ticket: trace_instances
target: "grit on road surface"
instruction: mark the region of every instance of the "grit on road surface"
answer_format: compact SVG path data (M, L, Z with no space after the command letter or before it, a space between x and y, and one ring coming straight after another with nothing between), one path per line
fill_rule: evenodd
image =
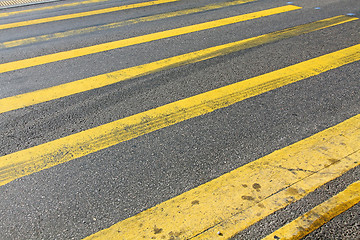
M111 79L113 72L217 46L255 37L341 15L353 18L360 17L360 0L295 0L290 3L283 0L260 0L230 5L235 1L215 0L180 0L83 16L75 14L147 2L143 0L106 0L93 2L65 0L54 2L0 10L0 151L1 161L11 154L62 138L177 101L265 74L359 44L360 20L356 19L315 30L261 43L247 48L222 52L215 57L198 61L186 60L182 64L172 65L102 87L93 87L65 97L56 97L8 110L2 104L16 101L12 97L30 93L40 97L46 95L37 91L104 74L104 79ZM21 175L21 167L14 179L0 186L0 239L82 239L104 229L263 157L332 127L360 114L360 60L346 64L287 85L239 101L229 106L179 122L96 151L46 169L39 163L28 173ZM261 220L237 234L233 239L261 239L347 188L351 184L360 180L360 167L357 166L293 203ZM101 45L98 52L91 54L86 50L78 57L73 57L72 52L66 58L53 60L53 54L168 30L276 8L295 5L299 8L201 30L179 35L106 50ZM308 235L304 239L360 239L360 204L358 203ZM43 64L30 60L32 67L23 67L21 60L45 56L49 63ZM43 23L31 24L33 19L53 19L54 16L76 16L62 20L47 20ZM188 12L182 10L195 9L215 4L219 7ZM177 11L184 11L176 16L163 15ZM12 63L16 70L9 70L7 63ZM9 23L24 23L22 27L13 24ZM61 89L53 92L61 95Z

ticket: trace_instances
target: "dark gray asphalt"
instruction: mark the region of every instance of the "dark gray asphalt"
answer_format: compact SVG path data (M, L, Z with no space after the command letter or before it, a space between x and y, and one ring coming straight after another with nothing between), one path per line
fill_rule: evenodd
M84 157L16 180L0 188L0 239L80 239L252 161L332 126L360 113L360 61L237 103L224 109L174 125ZM360 38L360 20L293 38L139 78L57 100L6 113L0 115L0 156L31 147L184 98L275 70L357 44ZM285 28L351 12L360 15L360 0L294 0L293 5L303 6L302 10L286 13L177 37L12 72L0 74L0 98L11 96L121 69L221 44L256 36ZM145 34L285 5L285 0L259 0L255 2L219 10L139 24L0 51L0 63L8 62ZM182 0L178 2L95 16L0 31L0 42L145 16L199 6L220 1L210 0ZM360 168L356 168L338 179L325 185L309 196L272 215L241 233L237 239L259 239L342 190L351 183L360 179ZM307 239L359 239L359 204L310 235ZM139 1L125 0L104 2L86 6L19 15L0 19L0 24L134 3ZM61 4L75 1L61 1L40 6ZM15 10L39 7L39 5L19 8Z

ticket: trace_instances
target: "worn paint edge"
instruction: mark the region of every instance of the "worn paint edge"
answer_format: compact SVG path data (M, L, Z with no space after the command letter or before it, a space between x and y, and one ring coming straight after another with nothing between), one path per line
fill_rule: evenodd
M298 142L245 165L222 176L173 198L90 236L84 239L146 239L190 239L229 239L241 231L274 212L302 198L320 186L340 176L345 172L359 165L360 147L360 114L339 124Z
M345 190L337 194L326 201L315 207L303 215L291 222L282 227L266 237L262 240L272 240L276 239L287 240L291 240L300 239L304 237L308 234L317 229L323 225L328 222L333 218L339 215L347 210L356 204L360 202L360 180L348 186Z
M47 23L59 21L91 16L120 11L145 7L148 7L162 4L175 2L181 0L152 0L152 1L137 3L133 4L107 8L95 10L83 12L68 14L61 15L49 17L30 20L18 22L9 23L0 25L0 30L10 29L27 26Z
M256 0L238 0L236 1L219 3L207 5L197 8L193 8L171 12L164 13L126 20L118 22L114 22L107 24L102 25L71 30L55 33L35 36L33 37L8 41L0 43L0 49L10 48L15 47L28 45L34 43L44 42L46 41L84 34L88 33L101 31L140 23L144 22L148 22L181 16L197 13L213 10L219 9L231 6L239 5L255 1Z
M303 180L291 185L278 193L273 195L241 213L234 216L209 229L196 237L191 239L210 239L217 235L218 232L222 233L224 239L229 239L235 236L243 230L268 216L273 213L289 205L294 202L299 200L315 190L319 187L330 181L335 179L351 169L360 165L360 152L357 151L332 165Z
M273 42L311 32L358 19L345 16L338 16L294 27L247 39L242 40L197 51L161 60L154 62L100 75L71 82L35 91L0 99L0 113L4 113L10 111L72 95L102 87L112 84L157 72L185 65L202 61L219 56L225 55L229 53L254 47L271 42Z
M300 7L289 5L281 7L273 8L256 12L245 14L235 16L188 26L152 33L135 37L89 46L56 53L39 56L0 64L0 73L18 70L50 63L76 58L93 54L135 45L163 39L182 35L201 31L224 26L240 22L252 20L258 18L300 9ZM346 18L347 20L354 18Z
M174 102L137 114L65 137L33 147L16 152L0 157L0 185L4 185L22 176L28 175L83 156L137 137L175 124L195 117L200 116L231 105L246 99L272 90L301 80L344 65L360 60L360 44L331 53L272 72L200 94Z

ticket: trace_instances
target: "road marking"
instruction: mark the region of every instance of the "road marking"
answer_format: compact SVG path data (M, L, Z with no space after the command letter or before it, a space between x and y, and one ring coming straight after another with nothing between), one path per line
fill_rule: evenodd
M34 43L43 42L55 39L65 38L66 37L89 33L94 32L116 28L129 25L143 22L147 22L169 18L208 11L227 7L232 6L240 5L246 3L256 1L254 0L236 0L238 1L225 2L208 5L202 7L183 10L159 14L151 16L144 17L138 18L102 25L97 26L78 29L66 31L58 33L48 34L33 37L22 39L14 40L0 43L0 49L5 48L9 48L18 46L22 46Z
M318 187L341 175L350 169L359 165L360 149L360 114L346 121L294 144L277 151L243 166L222 176L149 209L90 236L84 239L170 239L216 239L228 239L259 220L301 198L313 191Z
M10 182L16 179L57 165L98 151L151 132L179 123L188 119L194 118L231 105L246 99L327 71L360 60L360 44L318 57L275 71L239 82L168 104L143 112L106 124L46 143L0 157L0 186Z
M264 240L272 240L276 239L285 240L293 240L300 239L304 237L308 234L320 227L324 224L331 220L331 219L347 210L356 204L360 202L360 181L357 181L349 186L343 191L321 204L317 206L305 214L301 216L295 220L289 223L263 239Z
M0 25L0 30L26 26L52 22L77 18L96 15L101 14L108 13L125 10L149 6L152 6L161 4L175 2L180 0L155 0L153 1L145 2L133 4L114 7L96 10L90 11L71 14L57 16L45 18L30 20Z
M257 12L241 15L203 23L188 26L154 33L126 39L105 43L87 47L75 49L67 51L46 55L36 57L12 62L0 64L0 73L8 72L40 65L88 55L107 51L120 48L167 38L214 28L245 21L295 10L300 9L300 7L289 5L281 7L274 8Z
M89 0L87 1L83 1L58 5L43 7L36 8L32 9L20 10L21 11L8 12L0 13L0 18L2 17L6 17L19 14L28 13L37 11L50 10L58 8L68 7L72 7L82 5L94 3L105 2L110 0Z
M318 30L357 19L345 16L340 16L323 20L279 31L247 39L202 50L142 65L83 79L68 83L52 87L18 95L6 98L0 99L0 113L6 112L41 103L83 92L102 87L115 83L157 72L201 61L233 52L258 46L268 43Z

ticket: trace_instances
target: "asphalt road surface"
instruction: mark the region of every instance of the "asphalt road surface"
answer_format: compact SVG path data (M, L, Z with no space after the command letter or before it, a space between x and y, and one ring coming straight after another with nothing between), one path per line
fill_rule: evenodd
M354 0L209 0L102 0L84 1L65 0L0 9L0 239L82 239L89 236L101 239L255 239L286 239L279 230L289 222L296 227L282 230L297 239L360 239L360 154L360 19L360 0ZM294 220L324 203L326 213L317 212L301 224ZM340 195L348 188L351 195Z

